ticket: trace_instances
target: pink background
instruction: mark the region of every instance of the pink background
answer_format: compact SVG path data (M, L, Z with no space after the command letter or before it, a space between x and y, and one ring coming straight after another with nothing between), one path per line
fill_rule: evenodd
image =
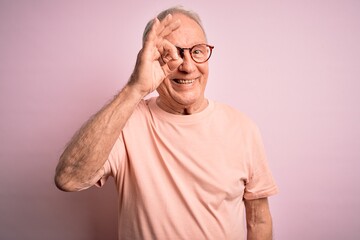
M261 128L271 167L281 192L270 200L274 223L274 239L296 240L313 239L360 239L360 106L360 0L301 1L201 1L187 0L180 3L200 13L207 31L209 42L215 45L207 94L209 98L228 103L246 113L256 121ZM60 1L0 0L0 7L0 195L0 239L65 239L69 240L116 239L116 196L112 180L102 189L92 189L79 193L64 193L57 190L53 183L54 168L65 144L84 121L121 89L131 73L137 53L141 46L141 36L145 23L162 9L176 5L178 1L95 1Z

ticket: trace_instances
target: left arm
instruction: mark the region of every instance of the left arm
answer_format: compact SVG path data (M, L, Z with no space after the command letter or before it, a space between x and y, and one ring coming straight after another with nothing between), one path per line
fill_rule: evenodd
M248 200L244 200L245 202L246 213L247 229L247 240L272 240L272 220L269 207L268 200L267 198L262 198L260 199Z

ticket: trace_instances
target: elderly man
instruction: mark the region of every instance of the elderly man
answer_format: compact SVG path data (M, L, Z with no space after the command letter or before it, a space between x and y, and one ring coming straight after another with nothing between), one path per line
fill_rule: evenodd
M119 239L190 239L215 239L249 239L271 239L272 231L272 222L267 197L276 193L277 189L267 165L261 140L257 127L244 115L228 106L205 98L204 93L209 71L208 61L214 48L207 43L205 32L197 15L182 8L171 8L161 13L147 25L144 33L143 46L138 55L136 65L128 83L114 98L87 122L73 138L62 155L56 170L55 182L60 189L66 191L79 191L94 185L102 186L110 175L114 178L118 189L119 205ZM160 96L144 100L145 96L156 90Z

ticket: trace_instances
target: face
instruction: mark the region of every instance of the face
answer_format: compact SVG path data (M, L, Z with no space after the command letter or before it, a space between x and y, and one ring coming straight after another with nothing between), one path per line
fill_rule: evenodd
M158 102L160 106L168 110L170 109L174 112L179 113L200 111L207 105L207 101L204 96L204 93L208 77L208 62L202 63L197 63L193 61L188 50L185 50L182 64L161 83L157 90L159 94ZM197 44L206 43L206 38L204 33L200 26L192 19L182 14L174 14L172 18L181 20L181 25L178 29L168 36L167 40L176 46L184 48L189 48Z

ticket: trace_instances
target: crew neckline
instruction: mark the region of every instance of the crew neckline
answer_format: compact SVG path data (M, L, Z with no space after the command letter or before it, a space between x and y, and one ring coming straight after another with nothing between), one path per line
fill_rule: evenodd
M167 112L159 107L156 102L156 101L158 97L153 97L149 99L148 98L148 103L150 110L150 111L154 112L156 116L164 120L169 122L186 123L195 123L201 120L202 120L210 115L214 108L214 103L212 100L208 99L208 105L205 109L200 112L195 113L190 115L182 115L174 114Z

